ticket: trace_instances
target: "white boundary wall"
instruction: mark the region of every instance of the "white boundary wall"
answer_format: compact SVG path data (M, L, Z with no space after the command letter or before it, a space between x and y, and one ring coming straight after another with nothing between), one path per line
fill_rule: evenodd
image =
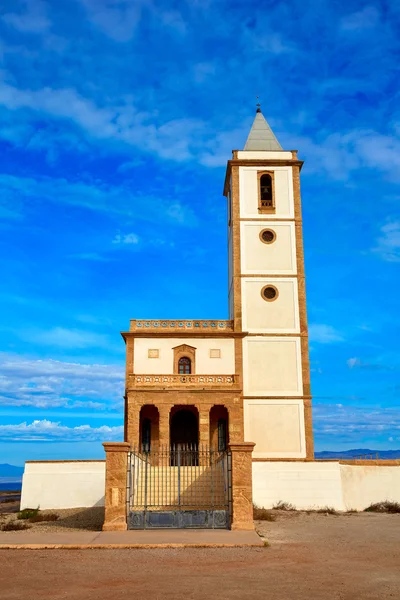
M364 509L372 504L385 500L400 502L400 466L357 466L342 464L340 466L342 483L343 497L345 505L347 509Z
M270 508L280 501L291 503L297 509L311 509L327 507L331 507L337 510L363 510L373 503L388 500L400 502L400 466L387 466L350 465L332 461L326 462L321 461L311 462L266 462L253 462L253 497L254 503L261 507Z
M28 508L55 509L83 507L104 506L105 478L105 461L91 461L49 462L26 462L22 483L21 509Z
M292 503L296 509L311 509L329 507L339 510L363 510L371 504L385 500L400 501L400 466L350 465L333 461L299 462L271 461L253 462L253 501L260 507L270 508L280 501ZM85 507L104 506L105 476L105 461L50 461L48 462L29 462L25 464L22 486L21 509L26 508L55 509Z

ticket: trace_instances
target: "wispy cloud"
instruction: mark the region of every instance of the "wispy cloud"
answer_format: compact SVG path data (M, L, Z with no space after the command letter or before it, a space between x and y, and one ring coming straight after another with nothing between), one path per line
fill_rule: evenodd
M341 333L331 326L326 324L310 324L309 329L309 333L310 341L318 343L327 344L338 342L342 342L344 339Z
M36 33L41 34L46 32L49 30L51 23L48 17L46 3L42 0L24 0L20 4L22 10L15 12L8 12L3 14L2 18L5 23L24 33Z
M395 368L393 365L377 362L363 362L360 358L356 357L352 357L347 360L347 364L350 369L363 369L373 371L383 371L387 370L391 371Z
M134 190L126 184L122 185L114 185L97 179L91 183L80 181L76 182L61 178L54 178L43 176L37 178L0 174L0 189L4 205L12 214L15 209L21 212L25 204L29 206L32 201L37 200L80 207L92 211L116 216L135 217L135 220L158 221L162 216L171 222L182 225L192 226L196 224L196 217L191 207L184 205L180 202L167 196L163 197L143 194L138 190Z
M113 244L122 245L135 245L139 244L140 240L139 236L134 233L130 233L124 234L118 233L115 237L112 242Z
M380 14L378 10L375 6L371 5L370 6L366 6L361 10L350 14L342 18L340 25L342 30L346 31L351 32L362 30L368 30L375 27L379 23L380 19Z
M92 441L97 441L101 442L106 441L123 440L123 426L110 427L105 425L100 427L95 428L88 425L82 425L75 427L70 427L63 425L59 422L53 422L45 419L43 420L35 420L30 423L24 422L13 425L0 425L0 439L3 441L63 441L67 442Z
M108 337L100 333L83 330L73 329L68 329L61 327L55 327L45 330L25 328L17 334L24 340L51 347L58 347L66 349L81 349L97 347L107 348L110 344Z
M111 365L71 363L53 360L36 360L15 355L2 354L0 358L1 369L0 384L0 405L7 406L30 406L38 408L63 407L70 409L77 408L88 408L94 410L103 410L108 407L121 407L123 391L123 368Z
M391 262L400 262L400 221L392 221L382 226L380 230L381 234L378 238L376 245L371 251L380 256L383 260Z
M316 435L339 440L343 443L350 443L358 445L362 444L363 440L374 438L378 440L382 435L387 440L390 436L399 438L400 434L400 409L396 408L388 408L361 406L348 406L340 404L329 405L317 404L313 408L314 430Z

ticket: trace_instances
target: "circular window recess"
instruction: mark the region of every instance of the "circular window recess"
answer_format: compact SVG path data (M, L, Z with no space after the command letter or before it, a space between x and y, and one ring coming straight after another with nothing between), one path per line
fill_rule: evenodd
M261 231L259 235L262 242L268 244L273 243L276 239L276 232L270 229L265 229Z
M278 297L279 293L276 287L271 285L267 285L262 288L261 293L262 298L267 301L272 302L270 301L275 301Z

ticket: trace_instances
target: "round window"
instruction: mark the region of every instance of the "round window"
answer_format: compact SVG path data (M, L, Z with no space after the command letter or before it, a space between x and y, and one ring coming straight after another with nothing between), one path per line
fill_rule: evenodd
M269 229L265 229L260 232L260 237L261 241L267 244L274 242L276 238L276 234L273 230Z
M263 287L261 291L261 294L264 300L268 301L272 301L276 300L278 296L278 292L277 288L271 285L266 285L268 286Z

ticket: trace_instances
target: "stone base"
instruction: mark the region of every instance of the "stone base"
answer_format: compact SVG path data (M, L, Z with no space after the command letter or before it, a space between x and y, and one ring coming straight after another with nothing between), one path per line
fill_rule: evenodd
M245 522L231 523L231 530L241 531L252 531L255 529L253 521L249 521Z
M109 523L104 523L102 529L104 531L126 531L127 529L127 523L119 522L111 523L113 522Z

